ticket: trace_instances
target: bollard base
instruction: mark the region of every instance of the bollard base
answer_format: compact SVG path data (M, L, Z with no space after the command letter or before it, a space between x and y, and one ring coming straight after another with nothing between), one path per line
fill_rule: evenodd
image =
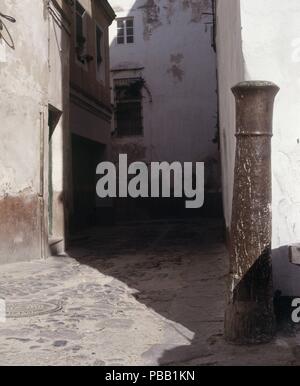
M244 302L240 301L233 304L228 305L225 315L225 338L227 342L238 345L252 345L268 343L272 341L276 333L276 321L272 306L264 306L266 305L252 302Z

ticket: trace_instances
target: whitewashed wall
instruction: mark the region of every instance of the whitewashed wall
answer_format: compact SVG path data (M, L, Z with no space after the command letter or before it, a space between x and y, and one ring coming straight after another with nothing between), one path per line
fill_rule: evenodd
M222 143L223 159L227 160L229 166L223 165L223 184L225 199L226 222L229 227L231 209L230 204L232 193L232 166L234 162L234 100L229 94L229 88L237 82L241 76L247 80L269 80L275 82L281 89L276 99L274 117L274 132L272 157L273 167L273 228L274 272L275 286L286 294L299 296L300 292L300 269L289 262L288 251L288 245L300 242L300 122L300 2L296 0L289 0L284 2L280 0L240 0L242 52L239 45L235 44L238 32L239 0L218 0L218 61L220 84L221 124L224 138ZM233 9L229 12L228 5ZM241 70L240 63L244 63Z
M45 8L43 2L26 0L19 2L3 0L1 4L1 12L13 16L18 20L15 24L5 21L15 48L11 48L1 39L0 74L1 85L0 102L1 139L0 148L1 159L0 180L0 196L7 195L15 195L24 190L28 189L32 192L39 192L39 180L34 166L39 165L40 131L40 113L46 104L47 98L48 76L48 54L47 33L48 23L44 16ZM35 143L35 151L28 151L28 146L32 147ZM8 36L7 32L3 32L4 36Z
M11 1L3 0L0 6L0 12L16 18L16 24L4 21L9 33L2 31L6 42L2 39L0 51L0 131L1 135L0 150L0 263L12 262L18 260L27 260L42 257L42 248L44 208L45 199L44 194L45 181L42 172L46 158L47 128L48 49L48 33L47 10L44 2L36 0ZM41 151L44 147L45 152Z
M218 68L219 94L219 113L220 127L221 159L224 215L227 228L230 227L231 218L233 187L235 156L235 99L230 89L236 84L244 79L244 67L242 49L241 31L240 4L239 0L221 0L217 2L217 52Z
M216 135L217 119L216 66L215 53L211 45L212 41L211 26L205 24L213 20L211 16L202 14L211 12L211 0L172 0L111 0L110 2L118 17L135 16L135 44L121 45L116 44L116 21L112 25L110 33L111 61L111 70L122 69L142 68L144 70L114 73L114 78L119 78L131 76L144 76L153 98L152 104L147 93L144 90L144 104L143 108L144 124L144 138L131 138L141 149L145 148L145 160L150 161L208 161L207 172L211 172L218 159L218 147L212 142Z

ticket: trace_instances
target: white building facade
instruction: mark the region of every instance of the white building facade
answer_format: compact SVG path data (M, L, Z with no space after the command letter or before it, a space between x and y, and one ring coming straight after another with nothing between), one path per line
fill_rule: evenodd
M206 162L206 188L219 191L218 164L219 156L218 145L215 140L217 136L217 100L216 59L213 45L212 22L212 0L110 0L117 17L111 28L110 35L111 71L113 86L112 99L115 107L114 134L113 146L115 155L122 153L128 154L129 161L141 160L149 163L153 161Z

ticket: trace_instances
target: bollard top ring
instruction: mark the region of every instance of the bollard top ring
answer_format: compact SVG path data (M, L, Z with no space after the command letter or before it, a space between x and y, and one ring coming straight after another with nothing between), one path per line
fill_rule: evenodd
M236 136L239 137L246 136L259 137L272 136L272 123L274 99L280 88L272 82L264 81L245 81L247 82L242 82L233 87L232 91L236 99L236 123L237 131Z
M235 93L242 90L260 89L272 89L277 93L280 89L275 83L268 81L257 80L255 81L244 81L239 83L233 87L232 88L233 93Z

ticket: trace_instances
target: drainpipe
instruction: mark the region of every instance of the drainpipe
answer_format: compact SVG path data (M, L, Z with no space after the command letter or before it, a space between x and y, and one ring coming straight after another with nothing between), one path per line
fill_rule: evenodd
M239 84L232 89L236 99L237 139L235 175L231 232L231 250L229 294L225 318L225 336L228 342L239 344L256 344L268 342L275 336L275 320L273 304L273 294L271 248L272 227L271 208L272 196L271 183L271 142L274 99L279 90L275 84L268 82L244 82Z

